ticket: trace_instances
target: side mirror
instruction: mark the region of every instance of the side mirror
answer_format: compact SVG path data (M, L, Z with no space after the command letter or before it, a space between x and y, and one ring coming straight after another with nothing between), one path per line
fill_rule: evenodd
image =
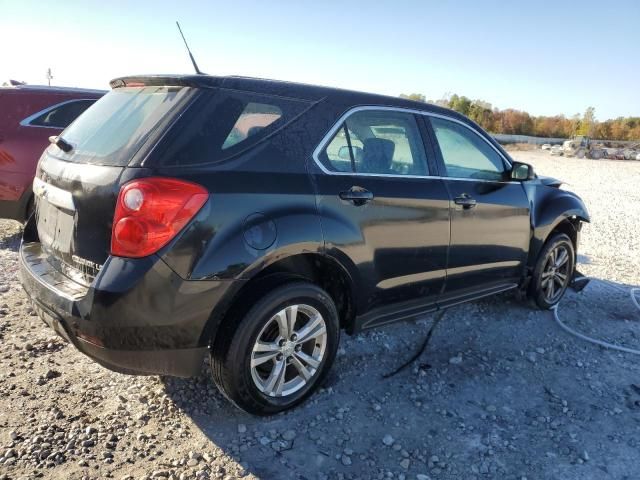
M511 175L511 179L517 181L523 181L535 179L536 177L533 167L530 165L525 163L514 161L512 165Z
M349 152L349 146L341 146L338 151L338 156L341 160L345 160L350 161L351 158ZM363 154L363 149L357 146L353 146L352 148L354 156L354 159L356 162L361 161Z

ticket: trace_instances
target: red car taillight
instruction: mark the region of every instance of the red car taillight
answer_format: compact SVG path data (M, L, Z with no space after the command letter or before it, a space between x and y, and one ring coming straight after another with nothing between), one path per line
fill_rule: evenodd
M132 181L124 185L119 192L113 224L111 244L111 254L115 256L139 258L153 254L174 238L177 234L195 215L207 201L209 194L205 188L193 183L171 178L152 177Z

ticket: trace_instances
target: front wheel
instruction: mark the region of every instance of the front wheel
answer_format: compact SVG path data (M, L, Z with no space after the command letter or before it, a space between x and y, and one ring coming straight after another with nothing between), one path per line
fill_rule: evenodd
M323 290L315 285L304 282L297 282L279 287L263 297L245 314L236 328L226 328L218 336L211 351L211 363L213 379L223 394L240 408L250 413L261 415L269 415L291 408L306 399L321 383L326 376L336 355L339 338L339 321L335 305L330 296Z
M550 309L561 300L574 274L575 260L575 250L571 239L565 234L556 234L548 240L539 255L530 285L530 295L539 307L543 309Z

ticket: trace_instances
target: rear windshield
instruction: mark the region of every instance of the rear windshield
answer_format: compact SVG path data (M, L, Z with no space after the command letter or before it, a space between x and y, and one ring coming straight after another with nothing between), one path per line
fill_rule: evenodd
M255 145L280 129L310 106L308 102L295 99L222 89L209 89L201 92L200 96L191 105L165 138L160 163L164 165L185 165L218 162L235 155Z
M66 129L61 133L61 137L73 146L73 150L66 154L55 146L50 147L49 152L62 159L73 162L117 166L126 166L156 126L170 115L183 104L191 89L182 87L155 87L128 87L114 89L99 100Z

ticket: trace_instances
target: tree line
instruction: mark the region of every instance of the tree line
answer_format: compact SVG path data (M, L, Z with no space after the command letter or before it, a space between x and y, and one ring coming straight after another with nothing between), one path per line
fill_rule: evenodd
M598 121L595 116L595 108L589 107L582 115L577 114L569 118L563 115L547 116L533 116L526 112L513 109L501 110L493 107L490 103L480 100L472 100L465 96L453 95L436 101L428 100L421 94L401 94L400 97L418 101L430 103L452 109L470 118L486 130L493 133L527 135L541 137L569 138L574 135L587 135L596 139L626 141L640 141L640 117L620 117L610 120Z

